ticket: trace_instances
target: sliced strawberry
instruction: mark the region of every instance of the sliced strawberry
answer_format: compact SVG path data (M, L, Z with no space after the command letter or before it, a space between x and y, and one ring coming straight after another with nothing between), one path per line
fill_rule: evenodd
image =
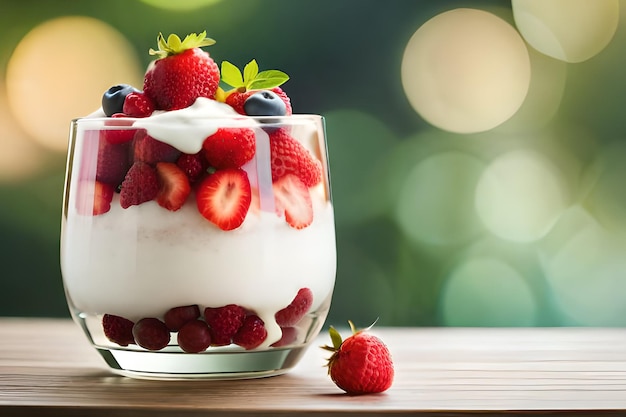
M195 182L207 171L208 165L204 157L204 153L205 152L201 151L195 154L188 154L184 153L177 159L176 163L183 171L187 176L190 182Z
M272 179L275 181L290 173L298 176L305 186L310 187L319 183L322 179L322 171L321 162L312 155L302 144L289 134L286 129L283 128L270 132L270 148Z
M181 153L178 149L166 143L160 141L148 135L145 130L139 130L134 138L133 147L133 155L134 161L142 161L152 165L156 164L158 162L174 162L177 160Z
M203 144L206 159L211 166L218 169L229 168L239 168L252 159L256 150L256 145L255 134L253 130L248 128L219 128L214 134L206 138Z
M301 288L288 306L280 310L275 314L275 318L278 325L282 327L288 327L293 326L299 322L309 310L313 303L313 292L308 288Z
M159 190L156 198L159 205L171 211L175 211L181 208L185 202L191 191L191 187L188 179L184 172L174 163L168 162L160 162L156 164L156 170L159 186Z
M78 183L76 207L79 214L84 215L98 215L103 214L109 211L111 207L111 203L115 190L111 185L97 181L82 180Z
M238 227L243 223L251 203L251 189L247 174L241 169L223 169L215 172L207 177L199 184L196 195L196 200L199 211L201 215L223 230L232 230Z
M310 225L313 220L313 208L309 190L299 178L292 174L288 174L273 183L277 214L284 215L287 222L290 226L296 229L302 229Z
M140 161L134 163L128 171L121 186L120 195L120 203L123 208L127 208L133 205L138 205L156 198L159 191L159 185L156 170L146 163Z

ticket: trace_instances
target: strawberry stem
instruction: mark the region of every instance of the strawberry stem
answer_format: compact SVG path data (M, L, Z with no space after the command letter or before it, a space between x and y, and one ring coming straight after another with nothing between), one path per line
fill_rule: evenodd
M150 55L154 55L160 58L164 58L168 56L179 54L189 49L198 48L215 44L215 40L206 37L206 30L199 34L193 33L186 36L182 42L178 35L174 34L170 34L166 40L162 33L158 33L157 40L158 50L150 49L149 51Z

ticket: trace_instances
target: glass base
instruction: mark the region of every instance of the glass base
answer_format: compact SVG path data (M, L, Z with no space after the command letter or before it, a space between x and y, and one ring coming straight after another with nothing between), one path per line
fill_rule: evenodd
M306 346L286 348L275 348L270 350L254 351L217 351L195 354L189 354L182 352L157 352L95 347L114 373L129 377L145 379L211 379L216 380L260 378L284 374L296 365L306 350Z

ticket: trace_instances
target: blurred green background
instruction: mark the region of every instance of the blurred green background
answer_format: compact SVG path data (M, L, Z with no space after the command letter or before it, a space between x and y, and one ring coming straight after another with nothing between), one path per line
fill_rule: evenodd
M292 77L284 86L297 113L318 113L326 117L337 232L338 268L336 289L328 323L343 323L350 318L364 327L378 318L382 326L622 326L626 324L626 116L626 51L625 0L491 0L487 1L435 0L107 0L2 0L0 19L0 316L68 316L59 267L59 236L67 128L71 118L85 115L98 108L101 94L110 85L126 81L139 86L158 32L184 34L206 30L218 43L207 49L218 63L225 59L240 67L255 57L262 69L281 69Z

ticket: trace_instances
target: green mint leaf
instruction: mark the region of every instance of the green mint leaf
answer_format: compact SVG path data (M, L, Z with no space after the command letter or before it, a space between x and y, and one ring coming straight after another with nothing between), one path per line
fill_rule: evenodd
M249 62L249 63L245 65L243 75L243 81L245 86L248 87L254 81L257 76L259 72L259 68L257 63L254 59Z
M289 76L285 73L281 71L277 70L269 70L258 73L253 82L247 87L250 89L269 89L280 86L289 80Z
M238 88L244 86L244 80L241 72L236 66L231 63L227 61L223 61L221 65L221 79L224 83L229 85L234 88Z

